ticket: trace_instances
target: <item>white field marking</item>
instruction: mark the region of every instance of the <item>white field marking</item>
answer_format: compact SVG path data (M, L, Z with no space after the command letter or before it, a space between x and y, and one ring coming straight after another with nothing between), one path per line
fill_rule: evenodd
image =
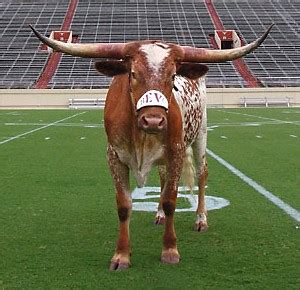
M210 124L210 127L225 127L247 126L253 126L270 125L274 125L285 124L284 122L270 121L266 122L266 121L264 122L248 122L230 123L214 123Z
M58 123L51 126L60 127L76 127L93 128L104 128L104 124L91 124L73 123ZM4 123L4 125L9 126L45 126L50 124L48 123L21 123L17 122L19 123Z
M256 123L243 123L245 124L241 124L241 126L245 126L256 127L261 125L257 123ZM274 124L273 122L272 124Z
M82 127L87 128L104 128L104 124L97 124L93 125L85 125Z
M293 138L297 138L299 136L294 135L290 134L292 135L288 135Z
M45 137L45 140L50 140L50 137Z
M250 122L232 123L213 123L208 126L208 131L212 131L216 128L221 127L256 127L264 125L279 125L286 124L286 122L284 121L266 121L264 122ZM296 126L298 122L300 125L300 121L292 121L292 124L296 124Z
M160 197L160 191L161 191L160 187L145 187L141 188L135 188L132 193L132 200L144 200L156 198L159 199ZM177 198L184 198L189 201L191 207L187 208L176 208L176 212L186 212L191 211L195 212L197 208L198 202L198 194L185 194L182 192L189 192L189 189L185 187L178 187L178 193ZM223 198L212 196L205 196L207 210L211 210L220 209L229 205L230 203L229 201ZM133 210L137 211L141 211L156 212L158 209L158 202L148 201L141 201L139 202L133 202ZM193 190L198 190L198 186L194 186ZM152 194L156 192L158 194Z
M158 72L164 60L168 57L170 52L170 48L166 47L162 47L160 43L157 44L155 43L151 44L147 44L143 45L140 47L140 51L144 52L147 58L148 62L150 66L156 74Z
M209 125L207 129L209 130L212 130L219 127L219 125L211 125L210 127Z
M261 139L263 137L259 135L256 135L256 139L257 138Z
M289 124L300 125L300 121L286 121L278 119L270 118L254 115L242 113L229 111L221 110L217 110L217 111L230 114L243 115L243 116L254 117L260 119L269 120L278 122L286 124Z
M4 114L8 115L18 116L22 115L20 112L15 111L6 113Z
M87 112L83 112L76 114L51 123L47 124L41 127L31 130L15 136L11 137L10 138L0 142L0 145L4 144L11 141L15 140L19 138L30 134L35 132L55 125L66 120L70 119L83 114Z
M285 114L300 114L300 110L296 111L283 111L280 113Z
M227 137L223 135L221 136L220 137L220 138L225 139L227 139Z
M289 205L263 187L249 177L233 166L225 160L213 152L211 150L207 149L207 154L209 155L221 164L251 187L261 194L275 205L281 209L291 217L298 222L300 222L300 212Z

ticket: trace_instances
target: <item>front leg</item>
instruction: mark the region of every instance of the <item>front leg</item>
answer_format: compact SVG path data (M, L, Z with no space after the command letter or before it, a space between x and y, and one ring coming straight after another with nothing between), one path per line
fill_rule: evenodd
M130 247L129 228L130 218L132 207L132 203L129 188L129 168L124 164L120 161L117 154L111 145L109 145L107 152L108 161L114 182L116 190L116 199L119 221L119 239L118 237L115 253L112 258L110 266L110 270L118 270L127 269L130 265Z
M183 152L184 152L182 144L177 144L176 148L168 151L167 179L164 188L161 198L161 202L165 215L165 232L163 238L163 248L161 257L161 261L164 263L174 264L179 262L180 256L177 249L176 240L176 235L174 225L174 214L176 207L176 203L179 179L181 174L183 159Z
M162 208L162 198L160 198L160 199L157 211L155 218L155 224L157 225L161 225L165 224L165 214ZM166 166L162 165L161 164L158 168L159 172L161 188L161 197L162 195L166 181Z

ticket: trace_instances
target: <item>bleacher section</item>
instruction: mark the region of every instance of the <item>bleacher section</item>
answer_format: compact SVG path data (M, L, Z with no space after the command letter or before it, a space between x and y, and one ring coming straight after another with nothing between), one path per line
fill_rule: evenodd
M64 18L66 10L68 6L68 1L1 1L0 24L0 88L31 88L41 73L48 57L47 53L37 52L40 42L36 39L32 35L28 29L28 24L34 24L36 28L48 35L53 30L59 29Z
M119 42L146 39L156 39L207 48L211 46L209 35L215 30L203 0L170 1L166 0L108 0L104 1L92 0L79 0L71 27L73 34L78 35L80 42ZM280 86L293 85L300 86L300 57L299 20L297 23L297 12L299 17L300 3L296 0L283 1L235 0L214 0L214 4L225 27L229 29L235 29L243 35L244 39L248 42L253 40L262 33L267 25L272 22L277 23L264 45L245 59L252 72L267 86ZM31 88L38 79L47 61L48 53L38 51L40 43L33 35L27 25L32 24L44 34L49 35L52 30L59 30L62 24L69 5L69 0L14 0L8 1L0 0L0 58L1 62L0 71L0 88ZM94 70L93 60L77 58L63 55L54 76L49 84L48 88L103 88L109 86L110 78L101 76ZM210 69L207 80L209 87L244 87L246 83L235 69L231 62L222 64L209 64Z
M210 48L209 33L214 32L214 27L204 4L202 1L169 1L165 0L159 1L122 1L108 0L99 5L99 1L79 1L75 16L74 17L71 29L74 33L80 35L80 42L125 42L146 39L156 39L188 45ZM108 86L110 79L99 75L93 68L93 60L75 58L64 55L55 75L50 83L50 87L57 87L61 88L66 86L66 79L72 88L102 88ZM239 87L244 85L244 81L241 77L235 70L231 62L222 64L214 64L210 65L208 81L208 86L222 86L226 84Z
M256 52L246 57L245 60L252 72L267 86L300 86L300 39L299 35L300 31L300 3L298 0L278 1L265 0L263 1L257 0L239 1L215 0L214 4L223 23L226 28L235 29L243 35L245 41L249 41L259 36L262 31L272 22L276 24L273 28L270 35Z

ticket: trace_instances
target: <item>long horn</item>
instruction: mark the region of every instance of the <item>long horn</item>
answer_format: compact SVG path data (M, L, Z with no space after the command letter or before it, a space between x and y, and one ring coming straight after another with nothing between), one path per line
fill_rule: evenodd
M50 47L54 50L58 52L62 52L70 55L82 57L93 58L107 58L120 59L124 58L124 51L125 43L106 43L84 44L77 44L67 43L51 39L41 34L31 25L29 25L32 30L37 37L45 44Z
M237 59L242 57L251 52L261 45L261 44L266 38L274 24L273 22L268 28L263 35L254 41L244 46L236 48L223 50L213 50L202 48L197 48L186 46L181 46L184 52L184 56L183 61L188 62L216 63L228 61Z

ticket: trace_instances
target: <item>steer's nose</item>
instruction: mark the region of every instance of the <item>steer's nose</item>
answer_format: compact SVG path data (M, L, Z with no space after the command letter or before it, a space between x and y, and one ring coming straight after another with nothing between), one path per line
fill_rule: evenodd
M164 115L142 115L139 119L139 124L138 124L140 128L149 133L158 133L166 129L167 125L167 121Z

